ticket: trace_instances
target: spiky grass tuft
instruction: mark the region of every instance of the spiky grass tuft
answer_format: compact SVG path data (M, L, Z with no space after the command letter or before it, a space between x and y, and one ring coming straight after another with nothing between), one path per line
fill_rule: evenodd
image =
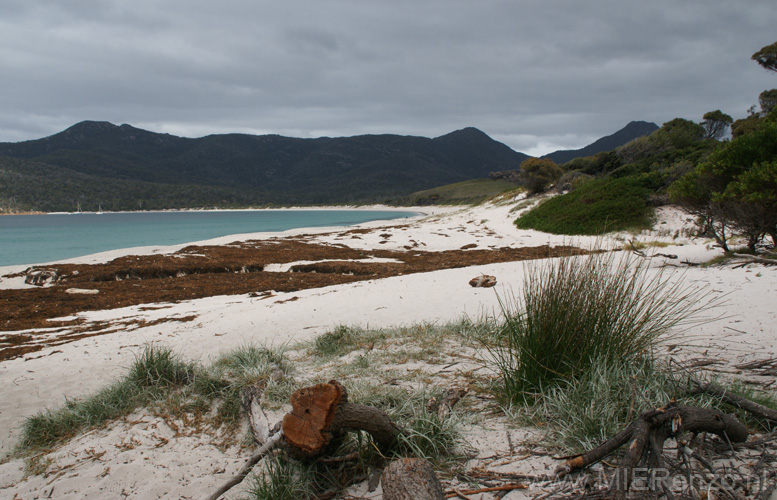
M668 403L673 400L681 400L686 403L691 402L687 396L687 386L670 375L666 369L649 360L595 363L591 369L578 378L567 380L547 391L538 399L535 409L538 417L553 424L551 434L554 442L569 450L580 451L591 449L623 429L641 413Z
M654 348L669 331L709 305L704 292L683 283L682 279L671 279L661 270L649 269L649 261L624 253L599 252L586 256L572 256L529 264L526 269L522 300L509 304L502 301L504 323L497 335L497 342L490 346L491 353L501 376L499 391L505 402L526 402L561 382L581 377L601 363L609 365L652 357Z

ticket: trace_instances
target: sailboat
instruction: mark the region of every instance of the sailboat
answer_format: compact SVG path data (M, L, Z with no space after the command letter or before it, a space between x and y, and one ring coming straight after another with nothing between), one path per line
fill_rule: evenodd
M103 214L103 212L100 204L98 210L96 213L97 214Z

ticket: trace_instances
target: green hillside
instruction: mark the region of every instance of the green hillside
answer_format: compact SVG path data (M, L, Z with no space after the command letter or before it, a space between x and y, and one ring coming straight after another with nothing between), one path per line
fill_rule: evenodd
M475 179L451 184L417 192L398 200L401 204L410 205L454 205L477 204L504 192L519 189L514 183L501 180L481 179Z
M366 135L353 137L305 139L268 135L225 134L192 139L146 131L127 125L118 126L105 122L82 122L58 134L42 139L17 143L0 143L0 207L13 210L73 211L78 203L85 210L126 210L212 206L257 206L273 204L319 204L388 202L417 191L457 182L486 177L492 171L518 168L526 157L474 128L467 128L433 139L421 137L392 135Z

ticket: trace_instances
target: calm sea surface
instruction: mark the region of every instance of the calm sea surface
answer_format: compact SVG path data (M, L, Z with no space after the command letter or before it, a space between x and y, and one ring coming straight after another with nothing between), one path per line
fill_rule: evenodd
M414 216L415 212L343 210L264 210L256 211L153 212L94 214L90 213L0 216L0 266L42 263L82 256L109 250L141 246L178 244L209 239L232 234L285 230L304 227L343 226L375 220L386 220Z

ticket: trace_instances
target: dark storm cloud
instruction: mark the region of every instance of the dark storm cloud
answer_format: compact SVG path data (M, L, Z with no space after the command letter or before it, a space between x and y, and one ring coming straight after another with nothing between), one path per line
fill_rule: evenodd
M358 0L266 2L171 0L34 2L4 1L0 30L0 55L4 75L0 83L0 142L43 137L85 119L106 120L189 137L224 132L274 133L303 136L391 133L434 136L467 126L475 126L520 151L538 154L558 148L580 147L637 119L663 123L677 116L700 121L702 113L716 108L741 118L763 89L777 87L777 78L750 61L751 53L776 40L777 14L770 1L738 2L707 0L637 2L594 0L588 2L503 0L394 1Z

